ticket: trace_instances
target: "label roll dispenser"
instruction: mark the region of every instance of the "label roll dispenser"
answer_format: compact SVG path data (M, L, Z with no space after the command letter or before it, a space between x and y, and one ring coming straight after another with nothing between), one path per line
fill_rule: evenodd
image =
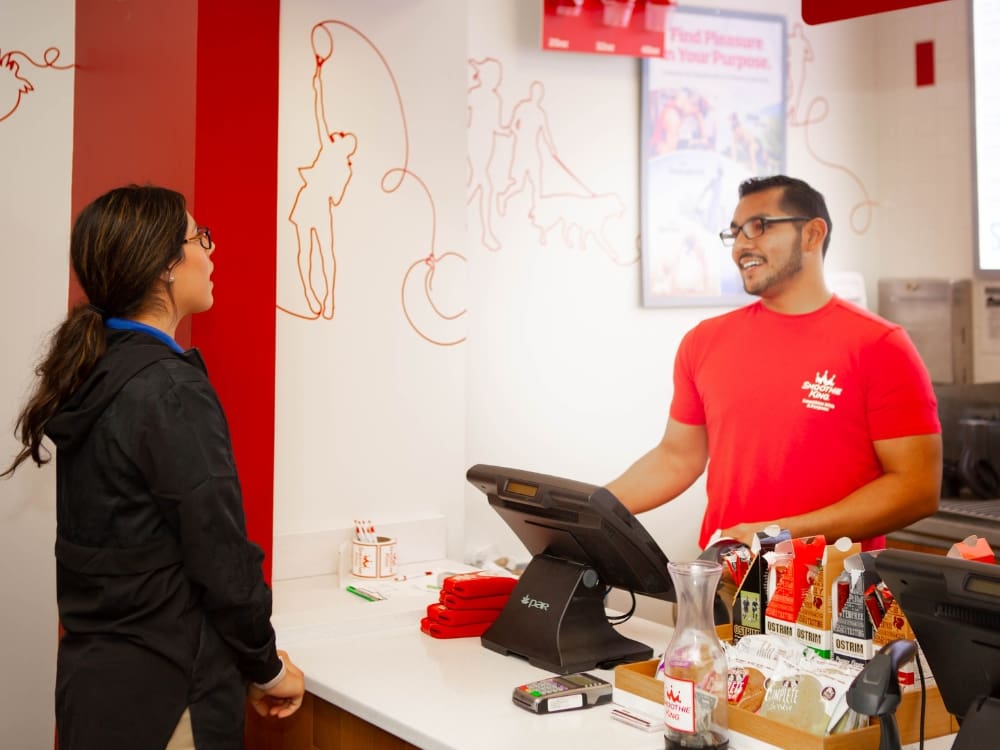
M652 655L651 647L621 635L609 623L604 606L605 595L613 587L667 601L677 601L667 569L668 559L639 521L606 488L557 477L504 467L477 464L467 471L467 480L483 492L494 509L511 528L533 556L497 619L481 637L482 645L501 654L525 657L531 664L562 675L649 659Z

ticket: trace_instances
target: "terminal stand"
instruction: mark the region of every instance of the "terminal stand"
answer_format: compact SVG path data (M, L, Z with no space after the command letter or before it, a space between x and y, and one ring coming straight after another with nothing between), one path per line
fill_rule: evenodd
M975 706L970 706L961 724L959 732L951 750L982 750L982 748L993 747L1000 732L1000 699L989 697L980 699Z
M596 668L607 669L619 664L646 660L652 657L652 648L622 636L608 622L604 604L605 590L593 567L542 554L534 556L519 580L502 612L481 638L482 645L501 654L525 657L532 665L560 674L568 674Z

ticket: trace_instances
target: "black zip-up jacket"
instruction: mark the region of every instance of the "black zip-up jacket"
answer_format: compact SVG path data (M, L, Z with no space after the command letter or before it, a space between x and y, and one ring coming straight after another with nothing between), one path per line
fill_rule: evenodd
M62 750L163 750L184 708L189 707L198 750L242 749L246 681L267 682L281 670L270 620L272 595L261 574L262 550L247 539L242 499L225 416L196 349L180 354L145 332L108 330L108 349L80 389L49 423L45 431L57 447L57 601L64 636L59 643L56 695L57 732Z

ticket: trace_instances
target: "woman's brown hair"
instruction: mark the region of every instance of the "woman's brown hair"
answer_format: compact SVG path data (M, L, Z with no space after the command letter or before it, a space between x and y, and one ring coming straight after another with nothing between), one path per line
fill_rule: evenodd
M187 222L186 201L180 193L162 187L130 185L112 190L96 199L82 210L74 222L70 243L71 263L78 280L89 301L74 307L53 334L46 354L35 371L37 378L34 389L16 423L14 432L23 446L1 478L9 476L29 457L40 467L51 459L41 446L46 425L84 382L106 349L105 317L132 318L157 301L152 293L162 274L182 258Z

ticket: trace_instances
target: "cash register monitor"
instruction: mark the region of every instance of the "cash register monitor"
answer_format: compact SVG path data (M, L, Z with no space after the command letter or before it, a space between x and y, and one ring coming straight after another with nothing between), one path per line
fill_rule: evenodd
M669 601L676 601L665 554L637 519L605 488L558 477L498 466L476 465L467 470L467 479L487 496L488 502L517 535L533 556L502 612L482 637L483 646L502 653L522 656L536 666L563 674L647 659L652 657L651 647L620 635L610 624L603 603L609 586Z
M992 746L1000 730L1000 566L925 553L892 549L879 551L875 561L876 570L899 603L925 656L946 708L960 722L960 733L953 748Z

